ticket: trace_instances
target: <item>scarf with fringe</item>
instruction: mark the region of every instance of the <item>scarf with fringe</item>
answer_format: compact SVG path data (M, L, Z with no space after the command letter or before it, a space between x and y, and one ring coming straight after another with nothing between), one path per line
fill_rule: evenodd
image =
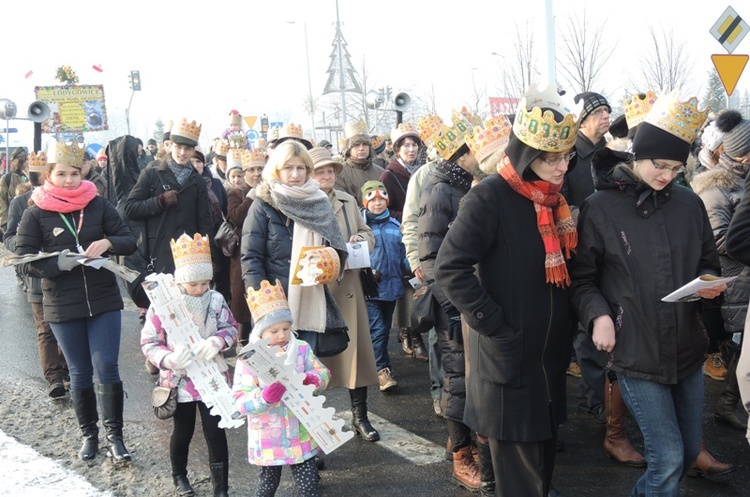
M567 202L560 193L561 185L554 185L548 182L540 180L532 181L523 181L518 174L506 155L503 160L499 173L509 184L514 191L533 202L537 216L537 226L543 241L546 253L545 262L546 281L561 287L570 286L570 279L565 260L571 258L571 252L575 252L578 240L576 227L571 215ZM564 257L561 249L566 249Z
M66 189L58 187L46 180L42 186L35 189L31 196L31 200L42 209L63 214L81 210L92 200L97 196L97 189L95 184L89 181L83 180L77 189Z

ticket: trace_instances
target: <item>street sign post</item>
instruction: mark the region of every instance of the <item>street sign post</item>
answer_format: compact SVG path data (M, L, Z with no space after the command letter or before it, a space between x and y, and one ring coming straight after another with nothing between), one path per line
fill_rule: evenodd
M254 129L251 129L246 132L246 136L248 140L248 141L252 141L256 140L260 137L259 132Z
M750 56L737 54L714 54L711 57L718 74L727 93L727 95L731 96L747 63Z
M730 5L722 14L713 26L710 32L723 47L727 50L730 54L715 54L711 56L715 68L728 96L731 96L748 61L749 56L745 54L733 55L734 51L750 30L749 26Z
M0 132L5 133L17 133L19 129L15 128L2 128L1 127Z

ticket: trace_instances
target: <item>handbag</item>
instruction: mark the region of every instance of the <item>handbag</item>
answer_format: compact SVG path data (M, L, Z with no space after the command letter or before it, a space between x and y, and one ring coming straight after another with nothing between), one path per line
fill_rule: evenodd
M436 303L433 297L428 284L423 284L416 288L413 295L411 322L412 320L412 331L416 333L423 333L428 331L436 324Z
M173 388L165 387L157 385L152 392L152 404L155 416L159 419L164 420L168 419L174 416L177 406L177 385Z
M298 338L308 343L314 353L318 357L329 357L337 355L343 352L347 349L350 338L346 329L331 329L321 333L311 331L297 330Z
M239 237L236 232L233 224L229 219L225 217L214 237L216 244L221 250L224 256L229 257L233 257L236 253L239 247L240 241Z
M366 299L373 299L379 297L379 283L375 277L371 267L360 268L360 277L364 295Z

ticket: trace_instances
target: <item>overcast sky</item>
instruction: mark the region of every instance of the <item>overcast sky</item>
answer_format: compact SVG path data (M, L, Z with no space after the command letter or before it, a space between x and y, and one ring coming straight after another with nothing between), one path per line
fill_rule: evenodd
M198 2L141 0L122 2L40 0L3 6L4 44L0 96L17 102L20 116L34 99L33 86L56 85L55 69L64 63L75 68L82 84L104 84L109 118L124 116L131 95L127 78L133 68L140 71L143 91L133 94L131 109L132 134L147 139L153 132L155 119L177 120L184 116L203 123L203 138L218 135L227 126L229 109L237 109L244 115L268 114L271 120L291 120L310 130L310 117L303 111L308 89L304 31L306 26L313 96L320 97L326 82L335 31L336 0L212 1L193 7ZM508 1L466 0L451 3L410 0L339 0L339 12L352 63L358 71L366 64L370 87L392 86L394 90L437 95L440 114L447 118L451 109L471 102L473 75L493 96L503 59L491 53L512 53L517 24L538 26L539 51L543 50L543 0ZM571 14L584 12L596 27L605 22L606 42L616 46L600 91L611 98L620 98L627 74L636 71L642 46L648 46L649 26L674 31L687 45L697 83L705 81L712 53L726 53L708 31L729 3L683 0L606 2L590 0L553 0L558 36ZM750 18L750 4L738 2L739 15ZM740 92L750 87L747 69L739 82ZM750 48L749 36L734 53L747 53ZM22 140L32 125L18 120ZM99 132L86 140L105 141L111 137ZM91 66L100 65L104 72L96 72Z

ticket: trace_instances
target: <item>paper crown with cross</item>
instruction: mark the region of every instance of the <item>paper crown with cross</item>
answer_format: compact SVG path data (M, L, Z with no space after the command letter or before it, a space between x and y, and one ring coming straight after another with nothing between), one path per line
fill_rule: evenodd
M423 142L428 145L433 143L436 136L438 136L444 124L441 118L435 114L428 114L428 115L420 117L417 121L418 134Z
M466 136L466 142L476 159L479 163L499 150L503 150L508 143L512 129L512 125L506 116L502 116L489 118L483 126L475 126L472 133Z
M516 137L525 144L534 149L549 152L560 152L570 150L575 144L579 124L578 119L582 111L583 100L576 104L573 98L566 95L560 95L555 85L551 84L543 88L536 86L530 87L519 104L518 110L513 125L513 132ZM557 112L561 119L559 123L553 111Z
M189 122L186 118L182 118L176 126L173 126L170 132L170 139L175 143L188 146L195 147L198 145L202 126L198 124L194 120Z
M170 244L175 267L174 278L177 283L184 283L193 281L210 280L213 278L213 268L209 240L208 236L203 236L200 234L195 234L192 238L186 234L183 233L177 240L171 239Z
M84 158L85 150L79 144L74 142L57 141L51 140L48 146L47 162L51 164L63 164L79 168L82 166Z
M688 143L692 143L708 116L708 107L703 111L698 111L698 98L692 97L684 102L680 100L679 90L675 90L667 95L662 96L658 99L645 117L643 121L663 130Z
M43 174L46 172L47 164L47 154L42 150L38 155L34 152L31 153L29 157L29 164L28 168L30 173L38 173Z
M630 100L624 101L624 112L627 125L629 130L633 129L644 120L646 116L656 102L658 98L652 90L645 93L633 95Z
M242 159L242 166L243 170L258 166L262 167L265 166L266 160L266 156L264 150L260 149L254 149L251 151L247 151L243 154Z

